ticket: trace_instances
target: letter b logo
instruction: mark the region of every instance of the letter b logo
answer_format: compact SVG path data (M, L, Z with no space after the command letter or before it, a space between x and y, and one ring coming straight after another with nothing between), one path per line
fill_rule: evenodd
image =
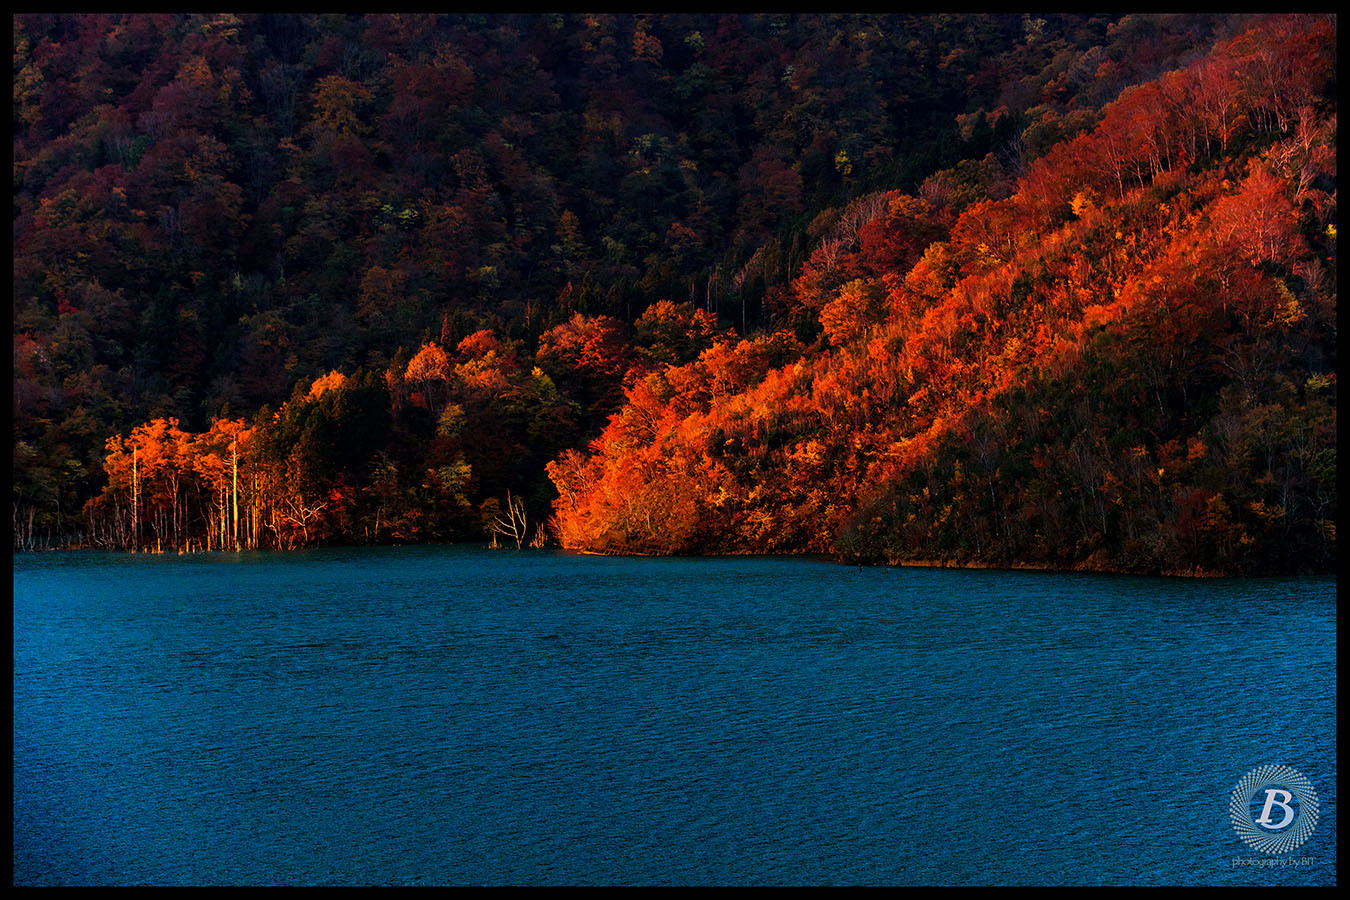
M1294 817L1294 811L1288 802L1293 796L1290 792L1274 788L1265 789L1266 799L1262 815L1255 823L1273 831L1283 829ZM1284 816L1279 823L1271 824L1271 814L1273 805L1282 808Z
M1288 766L1265 765L1252 770L1235 786L1230 799L1230 817L1237 835L1253 849L1270 854L1286 853L1303 844L1315 828L1319 813L1317 793L1304 775ZM1261 809L1260 816L1254 816L1257 804Z

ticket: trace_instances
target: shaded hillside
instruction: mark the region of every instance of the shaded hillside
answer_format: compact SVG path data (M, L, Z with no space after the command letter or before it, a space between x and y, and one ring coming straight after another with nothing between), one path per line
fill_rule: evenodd
M1160 568L1186 567L1289 568L1300 553L1319 566L1335 546L1326 434L1334 429L1334 19L1236 16L270 15L31 15L14 17L15 546L68 540L105 546L214 547L479 538L520 497L533 532L550 517L566 545L657 552L823 550L876 559L934 558ZM1151 492L1130 473L1159 472Z

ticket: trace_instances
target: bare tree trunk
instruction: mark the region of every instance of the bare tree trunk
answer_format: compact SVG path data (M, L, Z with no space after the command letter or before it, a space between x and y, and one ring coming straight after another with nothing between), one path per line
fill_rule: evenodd
M508 490L505 517L497 516L492 528L494 543L497 535L501 535L514 541L518 550L522 547L527 535L527 526L525 509L523 500L517 496L513 498Z
M137 451L133 445L133 489L132 522L132 552L139 551L139 485Z
M238 468L237 443L231 443L232 471L233 509L232 534L235 552L239 551L238 504Z

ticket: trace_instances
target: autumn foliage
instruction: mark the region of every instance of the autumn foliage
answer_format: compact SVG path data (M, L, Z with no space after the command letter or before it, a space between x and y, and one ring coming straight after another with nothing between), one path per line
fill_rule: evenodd
M927 247L898 245L919 203L880 195L872 209L827 229L795 287L799 304L816 311L824 334L816 350L776 367L760 352L764 339L723 345L630 387L627 404L586 454L569 452L551 466L561 538L566 546L651 553L812 551L859 559L1100 568L1160 572L1301 570L1328 567L1335 555L1335 294L1325 262L1334 252L1334 161L1313 148L1335 129L1335 112L1323 90L1331 84L1335 34L1324 20L1271 19L1187 68L1130 91L1106 108L1101 125L1039 159L1006 199L972 203ZM1191 97L1209 97L1221 76L1231 104L1194 115ZM1268 69L1298 75L1278 86Z

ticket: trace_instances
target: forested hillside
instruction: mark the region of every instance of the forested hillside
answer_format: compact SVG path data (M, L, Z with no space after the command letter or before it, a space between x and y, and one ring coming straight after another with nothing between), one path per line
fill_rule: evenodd
M1298 571L1330 568L1335 554L1335 19L1323 16L31 15L14 17L14 520L16 544L205 549L481 538L495 521L526 517L524 534L584 550L661 553L821 552L853 559L1169 571Z

